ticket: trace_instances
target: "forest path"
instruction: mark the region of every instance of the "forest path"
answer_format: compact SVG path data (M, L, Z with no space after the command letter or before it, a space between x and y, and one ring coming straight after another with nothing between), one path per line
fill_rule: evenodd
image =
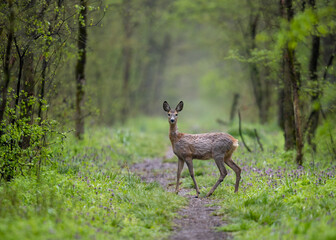
M183 240L187 239L202 240L229 239L232 237L228 233L215 231L215 226L216 227L226 224L222 221L220 216L212 215L219 207L215 205L216 201L210 198L195 198L195 193L194 189L185 189L181 184L179 194L188 199L189 205L178 212L180 216L174 220L175 225L174 230L169 239L174 240ZM167 191L172 192L174 191L176 178L177 163L165 162L164 163L163 158L156 158L152 159L148 159L141 163L134 164L130 168L131 171L140 176L143 181L149 182L153 182L155 181L161 184ZM171 149L168 149L165 159L169 159L173 157L173 153Z

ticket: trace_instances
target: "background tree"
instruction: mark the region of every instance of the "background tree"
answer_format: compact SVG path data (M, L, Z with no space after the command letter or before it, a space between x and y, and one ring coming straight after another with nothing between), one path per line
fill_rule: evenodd
M85 92L84 93L85 77L86 51L87 39L87 10L88 6L87 4L87 0L81 0L79 7L80 9L78 17L78 57L76 67L76 71L75 75L76 79L76 112L75 116L76 128L76 137L81 140L84 133L84 123L83 108Z

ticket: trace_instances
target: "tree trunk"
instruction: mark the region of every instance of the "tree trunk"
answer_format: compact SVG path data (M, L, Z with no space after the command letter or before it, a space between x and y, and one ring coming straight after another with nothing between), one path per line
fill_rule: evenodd
M42 113L42 109L45 92L46 73L46 71L48 63L45 56L44 55L42 65L41 82L41 86L39 100L38 117L40 120L39 119L39 124L41 124L43 119Z
M153 108L151 108L149 102L153 101L155 97L155 83L157 80L157 74L159 49L159 45L156 39L154 27L155 23L155 14L152 13L155 12L156 0L148 0L144 2L145 16L147 17L145 18L147 29L145 33L146 39L145 52L143 64L143 74L139 88L141 103L140 101L140 106L142 110L145 114L149 114L153 113Z
M31 125L33 122L33 105L31 100L34 96L34 85L35 87L34 80L34 58L33 53L29 52L28 52L25 57L25 62L23 70L23 83L22 90L24 93L22 97L21 113L21 117L25 119L26 123ZM30 134L24 134L22 141L22 148L28 148L30 145L30 138L31 138Z
M290 73L290 66L288 58L288 54L285 49L283 53L282 66L283 74L282 78L283 86L280 91L279 96L279 100L280 104L279 105L282 109L278 111L281 116L279 118L280 126L283 125L285 142L285 147L284 145L286 151L294 148L296 139L295 138L295 125L293 104L291 83L290 78L291 74ZM280 12L281 16L289 21L294 15L290 12L291 8L287 8L286 5L285 0L280 0Z
M15 103L14 107L15 113L19 105L20 95L21 87L22 83L21 82L22 78L22 74L25 60L25 55L28 49L28 45L25 49L21 54L20 48L17 43L16 38L14 38L15 45L19 59L19 69L16 86L16 90ZM14 124L15 120L15 118L12 119L12 124Z
M122 17L125 36L124 44L123 49L124 64L123 75L123 81L122 92L124 101L121 110L121 123L125 123L127 118L129 114L130 100L130 92L129 85L131 73L131 67L133 54L133 50L131 44L131 39L133 32L133 26L131 12L131 1L129 0L124 0L123 5Z
M283 111L282 110L283 116L284 135L285 139L285 150L287 150L294 149L295 145L296 138L295 133L295 122L294 118L293 97L291 83L290 76L291 78L291 70L290 66L289 57L287 52L285 49L283 59L284 57L284 67L283 72L284 70L283 81L283 93L282 97L283 97L282 101Z
M304 146L302 132L302 125L301 116L299 91L299 87L297 83L297 79L293 77L292 81L293 95L294 113L296 136L296 160L297 164L301 166L303 162L303 148Z
M4 69L3 67L4 74L4 82L0 87L1 87L0 91L2 92L2 97L0 107L0 123L3 121L5 109L6 109L7 97L8 89L10 81L10 69L9 64L10 66L10 60L12 45L14 34L14 21L15 19L13 5L12 0L8 0L8 7L10 12L9 15L9 29L6 47L6 50L4 58ZM0 136L2 135L2 131L0 128Z
M230 116L230 122L232 123L234 119L234 117L237 111L238 102L240 95L237 93L235 93L233 99L231 107Z
M307 139L308 143L312 148L315 153L316 149L316 144L311 140L313 139L318 125L320 108L319 103L320 89L318 79L317 70L318 64L318 60L320 53L320 37L316 35L312 36L312 42L311 55L309 64L309 68L310 80L313 86L311 100L311 104L313 108L308 119L307 126ZM314 10L316 10L315 7L315 0L310 0L309 3Z
M125 46L123 50L123 54L125 59L125 62L123 74L123 87L122 91L123 93L124 103L121 112L121 119L122 123L125 123L129 114L130 96L130 91L129 86L131 70L131 65L133 53L131 46Z
M278 106L278 112L277 119L278 125L283 131L285 130L284 123L285 119L284 118L284 105L285 97L284 99L285 92L283 87L279 87L278 90L278 100L277 98Z
M316 147L315 143L313 143L312 139L313 139L318 125L320 108L319 103L320 90L319 85L317 73L318 60L319 56L320 39L321 38L317 36L313 36L312 42L312 46L311 55L309 66L310 80L313 84L312 94L311 101L313 108L308 119L307 128L307 138L308 144L312 147L314 151L316 151Z
M302 133L301 112L300 108L299 89L299 84L298 86L299 78L299 73L295 66L296 62L295 55L295 51L289 48L288 43L285 49L285 53L284 57L285 63L285 69L286 67L284 78L284 84L289 83L291 87L293 100L293 108L295 128L296 152L296 161L298 165L302 165L303 157L303 145L304 147ZM294 14L292 6L292 0L285 0L285 5L283 9L287 10L285 15L284 13L284 17L287 17L287 21L290 22L292 19ZM288 115L291 115L291 109L288 113ZM286 125L285 127L285 134L286 132Z
M80 4L81 10L80 9L78 24L79 22L78 41L78 58L76 68L76 109L75 122L76 132L75 134L78 139L82 139L84 132L84 122L83 111L84 99L85 91L84 93L85 75L86 53L87 31L87 0L80 0Z
M301 166L303 162L303 149L304 143L303 145L302 127L301 116L299 92L298 79L295 75L294 62L292 62L292 73L294 73L291 78L292 87L293 93L293 97L294 113L296 136L296 160L297 164ZM290 58L290 59L294 60L294 55L294 51L288 55L293 54Z
M141 103L141 109L143 109L144 113L149 114L151 113L152 109L148 103L152 101L153 100L154 92L154 84L156 76L155 72L156 72L157 63L156 54L157 43L154 39L154 37L150 31L149 33L150 37L149 35L147 42L147 50L145 54L146 55L144 63L143 74L142 80L140 85Z
M257 64L252 62L253 63L249 63L250 75L253 91L257 106L259 115L259 120L261 124L265 123L266 120L265 119L263 111L263 104L262 85L260 79L260 75L259 71L257 67Z
M164 75L167 61L169 53L171 46L171 38L169 34L166 34L162 45L159 54L159 58L157 71L156 75L157 77L156 78L154 90L154 101L159 101L161 98L162 88L164 80Z
M323 62L326 63L326 64L323 76L323 80L324 82L327 81L333 83L335 83L336 81L336 76L333 74L328 74L329 70L333 63L333 60L336 54L336 44L335 46L336 40L336 35L330 35L323 38L322 37L323 43L323 52L322 54L323 58Z
M265 123L269 121L269 117L270 109L272 105L272 97L271 99L272 94L271 91L272 83L270 79L268 79L268 76L270 76L271 70L269 67L265 66L264 67L263 82L264 88L263 86L262 96L263 94L262 110L263 114L262 115L263 122Z
M264 111L268 110L264 108L264 100L265 102L264 95L263 84L262 84L260 76L260 72L256 63L254 62L250 62L249 64L249 68L250 78L255 99L259 114L259 120L261 124L262 124L266 123L268 119L267 118L268 114ZM257 28L259 20L259 15L254 16L254 14L251 14L250 19L251 17L249 28L250 38L251 44L248 50L247 51L248 56L250 57L252 56L251 52L256 46L255 40L257 32Z

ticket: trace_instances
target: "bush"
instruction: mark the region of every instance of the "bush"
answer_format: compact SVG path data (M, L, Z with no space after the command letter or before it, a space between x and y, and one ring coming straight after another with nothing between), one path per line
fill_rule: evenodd
M51 135L58 134L63 138L63 135L54 131L56 125L56 121L42 121L38 118L32 120L30 117L26 117L23 110L19 111L19 113L12 108L7 107L5 118L1 124L0 143L0 180L4 180L9 181L17 175L24 175L28 173L33 173L38 176L40 172L41 166L49 161L52 152L51 151L47 139L49 139Z

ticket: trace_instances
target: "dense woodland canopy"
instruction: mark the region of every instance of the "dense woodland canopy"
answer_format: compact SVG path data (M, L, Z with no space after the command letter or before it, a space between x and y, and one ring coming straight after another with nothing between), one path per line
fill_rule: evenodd
M78 139L84 134L84 126L93 124L108 125L125 122L129 119L141 115L161 115L161 102L166 99L177 102L181 98L197 113L201 107L204 114L208 109L214 109L213 122L216 118L227 123L237 117L236 109L240 110L244 121L252 121L264 124L277 122L284 133L286 150L297 149L297 164L302 165L303 146L308 143L314 150L318 149L314 136L318 127L322 126L325 130L323 151L335 152L333 141L336 93L335 82L336 3L332 1L299 0L267 1L263 0L221 1L185 0L165 1L157 0L55 1L22 1L9 0L0 2L1 18L0 26L1 46L1 98L0 110L1 132L2 156L8 159L16 158L7 150L15 148L20 156L27 148L34 152L42 151L48 135L55 133L61 126L62 131L74 128Z

